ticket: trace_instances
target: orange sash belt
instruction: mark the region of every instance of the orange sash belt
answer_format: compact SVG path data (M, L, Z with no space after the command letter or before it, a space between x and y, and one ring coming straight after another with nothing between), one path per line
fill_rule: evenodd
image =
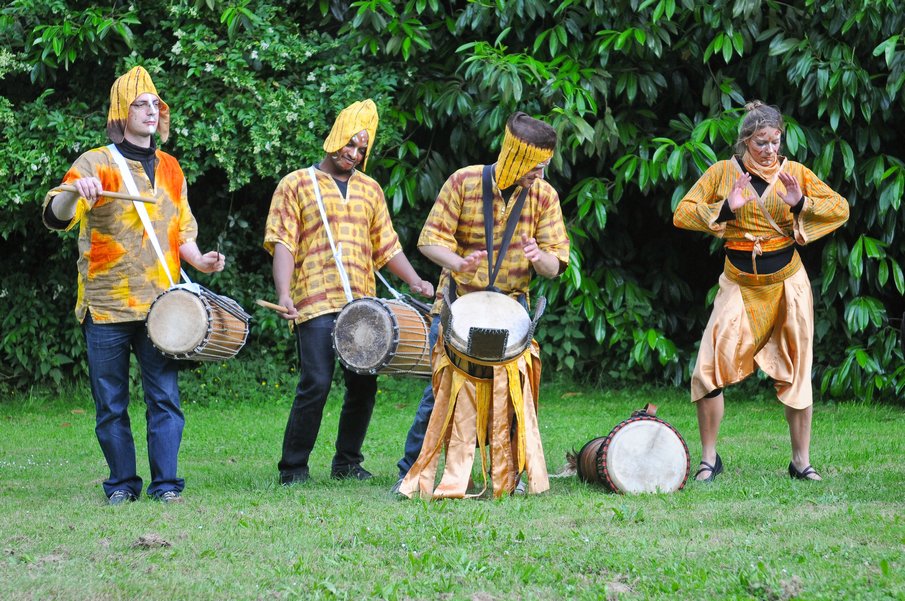
M778 236L766 238L761 236L755 236L746 232L745 235L745 240L733 240L725 242L725 248L737 251L751 251L754 274L757 275L757 268L756 257L761 255L765 252L771 252L783 249L794 244L793 240L786 236Z

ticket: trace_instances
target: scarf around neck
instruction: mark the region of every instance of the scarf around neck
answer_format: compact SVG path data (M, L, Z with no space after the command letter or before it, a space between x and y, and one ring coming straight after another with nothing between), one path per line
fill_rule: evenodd
M742 162L749 173L756 175L769 184L773 182L783 163L784 157L777 155L776 161L769 166L764 166L757 163L747 150L742 157Z

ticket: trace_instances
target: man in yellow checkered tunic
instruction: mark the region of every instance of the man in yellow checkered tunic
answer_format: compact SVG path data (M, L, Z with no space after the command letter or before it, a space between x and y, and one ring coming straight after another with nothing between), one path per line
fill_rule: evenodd
M79 225L78 294L75 311L86 338L90 381L96 408L96 434L110 469L110 476L102 485L111 505L137 500L144 484L137 473L134 443L128 414L130 354L135 353L140 367L148 418L147 438L151 477L147 495L168 502L180 500L185 481L177 475L177 457L184 425L177 382L177 363L158 352L148 338L144 321L155 298L170 287L170 276L179 274L182 259L204 273L223 270L226 258L214 251L202 254L196 243L197 224L188 203L186 180L176 159L156 147L155 134L165 143L169 137L170 107L161 100L147 70L137 65L112 84L106 132L113 144L91 150L78 157L62 180L77 191L52 190L45 198L43 220L50 229L69 230ZM140 195L155 201L145 207L166 264L162 265L133 203L104 196L101 192L130 193L113 154L121 155Z
M568 266L569 243L556 190L542 178L556 146L556 132L547 124L520 112L509 117L498 161L492 166L492 242L486 237L482 187L483 164L460 168L447 179L425 223L418 244L422 253L443 268L438 288L458 297L489 287L488 246L492 245L497 258L506 224L523 190L526 196L510 245L493 282L498 291L520 301L527 308L532 272L551 279L560 275ZM479 441L482 469L487 460L483 441L488 437L494 496L512 493L524 472L528 493L540 493L550 488L537 421L537 405L540 374L539 346L534 342L514 361L493 368L492 380L483 382L450 363L442 342L437 343L443 299L434 304L430 339L433 350L433 380L424 392L405 444L405 455L399 462L400 480L393 489L406 496L444 497L465 497L475 456L475 443ZM434 483L440 447L447 446L445 472L438 486ZM486 488L486 469L482 471Z
M791 438L792 458L787 470L793 478L820 480L820 476L810 464L809 452L812 415L811 365L814 322L811 284L794 245L805 245L835 230L848 220L848 202L805 167L778 154L785 124L779 111L758 101L747 104L736 145L737 156L712 165L678 204L674 216L675 226L714 235L724 240L726 259L712 313L704 332L691 382L691 398L696 404L703 455L696 479L710 481L723 471L723 463L716 451L716 439L724 411L723 388L746 378L757 366L773 379L779 401L784 405Z
M300 169L283 178L274 193L266 225L264 246L273 256L273 276L279 303L288 311L281 316L294 324L300 366L299 382L284 434L282 457L278 465L281 484L307 481L309 477L308 459L315 444L334 371L335 356L331 334L338 313L347 302L346 288L354 298L376 296L374 270L385 266L418 294L433 296L433 285L419 277L403 253L379 184L356 168L361 164L364 169L375 138L378 121L377 106L371 99L351 104L339 114L323 146L326 155L312 168ZM331 473L332 478L368 479L372 475L361 466L363 460L362 447L374 405L377 386L376 376L357 374L343 367L346 391L340 417ZM317 200L319 194L346 276L346 283L334 257Z

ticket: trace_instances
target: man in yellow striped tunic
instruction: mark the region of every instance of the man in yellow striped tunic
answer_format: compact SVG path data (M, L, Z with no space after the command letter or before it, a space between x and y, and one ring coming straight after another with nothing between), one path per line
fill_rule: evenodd
M809 453L812 413L812 384L813 300L809 278L794 247L810 243L843 225L848 217L848 203L807 168L778 154L784 125L780 111L757 101L747 104L736 147L739 156L719 162L709 168L680 202L673 217L676 227L709 233L724 240L726 259L712 313L702 339L691 383L691 397L696 403L703 456L695 478L711 482L724 468L716 449L716 441L724 410L723 387L741 381L758 367L774 380L778 400L784 405L793 449L788 471L793 478L820 480L818 472L810 465Z
M279 303L288 311L281 316L294 325L300 364L299 383L284 435L282 457L278 466L281 484L303 482L309 479L308 459L318 435L322 414L331 386L335 360L331 334L337 315L347 302L346 290L355 298L376 296L374 270L386 266L419 294L433 297L433 286L419 277L403 253L379 184L356 168L361 163L364 169L375 138L378 116L375 103L371 99L351 104L339 114L323 146L326 153L320 163L284 176L274 193L265 228L264 246L273 256L273 276ZM340 417L331 477L363 480L372 477L361 465L363 458L361 451L375 401L377 376L357 374L343 367L346 393ZM325 211L333 241L341 250L338 267L318 203L318 195Z
M423 228L418 244L422 253L443 268L438 289L460 296L487 288L490 278L486 258L491 244L497 258L507 222L523 190L526 196L509 248L503 259L494 283L498 291L520 301L527 307L532 272L547 278L558 277L568 266L569 244L557 193L542 177L556 146L556 134L552 127L523 113L516 113L508 120L499 159L493 166L492 195L493 241L486 240L482 185L483 165L473 165L454 172L443 186ZM462 497L466 493L476 441L484 439L485 424L492 433L490 445L494 495L512 493L523 470L527 475L527 492L540 493L549 487L537 422L536 409L540 375L539 348L533 342L517 361L493 368L491 400L491 424L486 424L479 409L484 383L452 364L441 343L437 343L442 299L435 304L430 343L433 349L433 382L425 390L405 444L405 455L399 462L400 480L394 489L407 496ZM445 475L436 490L433 486L439 447L449 436L451 427L459 444L448 445ZM511 428L516 412L522 421Z

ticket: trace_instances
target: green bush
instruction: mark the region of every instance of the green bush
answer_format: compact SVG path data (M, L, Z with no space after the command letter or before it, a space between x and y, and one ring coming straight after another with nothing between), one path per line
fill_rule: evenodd
M46 275L63 288L41 317L69 331L74 282L72 242L44 232L37 222L39 201L79 152L102 143L107 90L114 77L133 64L145 64L173 111L173 139L167 146L180 160L190 180L190 200L202 226L201 246L221 243L231 256L229 272L210 279L219 292L240 297L244 306L269 291L269 258L259 247L270 194L282 174L316 160L333 114L351 100L370 95L380 106L381 126L369 170L383 185L408 254L438 189L455 167L495 159L505 118L516 109L545 117L562 139L548 177L561 194L573 247L571 267L559 281L537 281L535 292L553 301L540 333L549 367L564 374L624 383L686 381L722 261L717 241L673 228L670 216L676 203L710 162L729 155L743 103L755 97L779 106L789 120L784 152L810 167L851 202L851 223L802 253L814 286L816 311L815 382L826 396L895 399L905 390L902 353L888 319L905 311L905 281L899 261L905 246L899 215L905 175L898 124L905 105L905 16L894 0L785 3L757 0L581 0L441 3L435 0L273 3L263 0L175 2L165 9L143 0L109 9L51 0L15 0L0 12L0 142L7 150L0 159L0 174L9 186L0 203L6 215L0 233L11 260L1 267L6 299L47 295L44 285L9 277L17 273ZM18 333L0 343L1 371L7 382L27 383L56 368L61 376L81 370L77 336L45 336L46 352L17 350L30 311L16 306ZM272 317L255 324L255 345L275 348L280 333ZM438 272L416 256L416 266L433 277Z

